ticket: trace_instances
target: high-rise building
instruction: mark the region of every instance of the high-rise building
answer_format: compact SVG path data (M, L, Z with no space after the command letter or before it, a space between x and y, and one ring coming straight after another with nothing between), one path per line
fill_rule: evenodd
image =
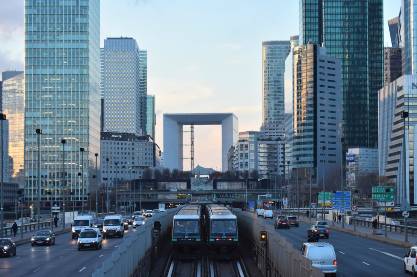
M143 135L146 131L146 93L143 81L143 71L141 63L142 57L137 43L135 39L126 37L108 38L104 40L103 67L103 73L104 115L104 131L115 132L130 133L138 135Z
M238 171L246 171L250 172L258 169L258 140L259 132L255 131L246 131L244 132L239 132L239 138L237 142L233 147L234 151L233 158L234 156L233 165L233 170Z
M314 44L302 45L294 49L294 105L293 124L294 132L292 152L292 165L295 170L306 172L306 174L311 175L316 184L339 181L341 156L341 102L342 98L341 91L341 66L339 60L327 54L325 48L318 47Z
M351 189L357 187L361 177L372 175L377 176L378 172L378 149L374 148L349 148L346 154L346 182L347 186Z
M400 19L399 17L395 17L389 20L388 19L388 24L390 35L391 42L391 46L394 48L399 48L400 30Z
M3 152L0 159L0 166L2 166L3 181L5 182L9 182L10 180L10 166L9 161L10 163L9 156L8 147L9 141L8 143L9 123L7 119L5 120L0 120L0 133L2 145L2 150Z
M42 206L49 209L51 205L58 204L65 198L68 202L67 207L73 204L78 207L86 203L90 186L91 177L94 173L95 153L100 153L100 0L61 1L39 0L25 0L25 153L25 196L36 205L38 186L41 188ZM64 138L66 143L62 144Z
M5 113L9 123L8 146L8 152L11 159L10 169L11 177L15 180L12 180L23 185L24 167L24 132L25 110L25 83L24 74L22 71L21 73L7 79L3 83L2 102L3 109L3 113Z
M293 49L299 45L299 35L295 35L290 37L290 52L285 62L285 70L284 75L285 81L284 85L285 95L285 109L286 113L292 113L293 99Z
M284 176L284 153L285 149L284 142L281 138L271 138L262 136L258 138L258 153L257 151L258 159L258 171L260 178L270 179L274 179L278 176Z
M399 46L403 51L403 74L417 74L417 39L416 41L417 33L417 27L415 23L415 19L417 15L417 0L402 0L401 5L399 25L400 30L399 33Z
M293 123L293 113L286 113L285 116L285 147L284 166L285 176L286 178L290 178L292 168L293 160L292 162L293 152L293 136L294 132Z
M383 0L358 0L354 1L338 0L327 1L323 0L301 0L300 25L300 43L305 44L310 42L325 47L328 55L338 58L341 62L342 70L343 114L343 126L344 146L349 147L377 147L378 103L378 91L383 85Z
M23 73L23 71L16 71L12 70L14 71L6 71L2 72L2 81L0 81L0 110L2 110L2 102L3 104L2 97L2 83L3 83L7 80Z
M417 128L415 128L415 123L417 116L417 75L403 75L394 81L384 86L379 92L379 141L378 146L379 168L379 175L387 178L389 183L395 184L397 194L396 203L403 205L406 196L409 204L413 205L417 205L417 180L415 167L417 155L417 148L412 146L416 145L417 137ZM406 112L407 116L403 116Z
M146 130L146 134L150 136L155 140L155 129L156 123L155 104L155 96L153 95L147 95L147 105L146 107L147 111Z
M144 111L140 113L140 122L141 126L145 126L142 133L146 133L147 119L147 94L147 51L140 48L139 53L139 87L141 100L140 103L141 106L139 110Z
M384 84L388 84L396 79L402 75L402 52L401 48L384 47Z
M284 96L284 81L285 61L290 51L290 41L264 41L262 44L262 77L263 105L263 123L261 129L263 136L275 139L284 135L284 115L285 111Z

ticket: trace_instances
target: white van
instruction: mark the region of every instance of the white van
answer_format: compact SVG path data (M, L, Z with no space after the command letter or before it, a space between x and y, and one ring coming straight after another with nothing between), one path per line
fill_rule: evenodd
M95 223L95 217L91 215L78 215L80 216L76 216L72 225L72 239L74 239L78 238L79 235L82 230L86 228L91 228Z
M256 209L256 212L257 216L263 216L264 212L264 209L260 208Z
M264 210L263 215L264 219L269 218L273 218L273 211L271 210Z
M314 243L303 243L302 249L302 255L308 259L312 261L312 266L318 269L327 275L336 275L337 271L337 261L335 251L333 246L328 243L316 242Z
M120 215L107 215L109 216L105 216L103 223L103 238L105 239L109 237L116 237L114 236L123 237L124 235L124 226L123 217Z

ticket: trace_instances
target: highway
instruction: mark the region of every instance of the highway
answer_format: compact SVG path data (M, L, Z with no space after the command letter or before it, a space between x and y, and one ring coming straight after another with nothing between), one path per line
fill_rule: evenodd
M5 257L0 258L0 276L11 276L15 277L22 276L69 276L91 276L92 272L98 267L107 256L111 255L112 251L122 242L123 238L114 238L103 240L103 248L100 250L87 250L77 251L76 240L71 240L71 232L56 236L56 244L52 246L38 246L32 247L30 243L22 245L17 247L17 255L14 257ZM125 238L137 231L131 228L125 232Z
M405 248L391 245L369 239L359 237L342 232L330 230L330 239L322 239L319 241L331 243L334 247L336 252L338 265L338 271L337 276L409 276L403 270L403 257L406 252ZM274 230L273 219L264 219L260 217L257 220L266 222L267 229L271 234L278 233L287 239L293 244L296 249L300 249L302 245L307 239L307 230L311 225L300 222L300 227L293 227L290 229L282 229Z

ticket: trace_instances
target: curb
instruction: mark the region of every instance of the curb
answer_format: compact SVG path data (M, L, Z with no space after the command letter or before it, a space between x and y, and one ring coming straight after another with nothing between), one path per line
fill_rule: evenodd
M31 239L30 237L28 238L22 239L14 241L14 242L16 245L17 246L23 245L29 243L30 243ZM68 227L63 230L62 230L55 232L55 235L59 235L67 233L72 229Z

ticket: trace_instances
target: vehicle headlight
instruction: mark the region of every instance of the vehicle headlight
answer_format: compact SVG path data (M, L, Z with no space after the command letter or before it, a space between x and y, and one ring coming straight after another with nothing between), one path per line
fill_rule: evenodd
M104 229L103 227L103 232L106 232L107 230L108 229Z
M51 240L49 239L51 238L46 238L47 241Z
M32 236L31 241L35 241L35 240Z
M4 250L8 250L9 248L9 246L4 246L3 248Z

